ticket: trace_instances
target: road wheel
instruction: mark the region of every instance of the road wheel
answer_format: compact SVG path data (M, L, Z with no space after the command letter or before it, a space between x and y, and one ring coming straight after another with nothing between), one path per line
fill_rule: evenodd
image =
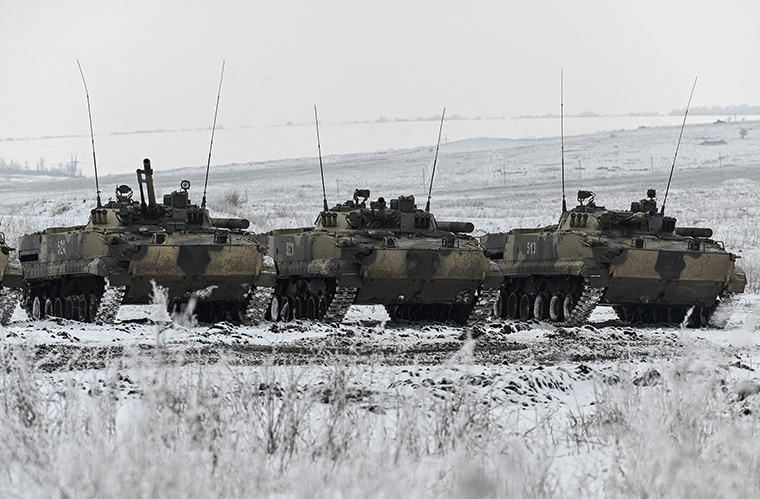
M54 304L52 299L50 298L45 298L44 301L44 317L53 317L54 315Z
M277 295L273 295L270 302L267 314L268 314L269 318L272 322L277 322L280 318L280 300Z
M94 294L90 294L88 298L88 316L89 322L94 323L96 319L99 305L99 297Z
M629 324L635 322L635 311L634 307L629 306L621 307L621 315L620 316L623 321Z
M563 301L563 314L566 321L571 317L572 317L572 313L576 305L577 301L572 294L567 294Z
M450 314L451 306L447 305L439 304L441 305L435 305L433 309L433 318L436 322L445 323L448 319Z
M555 294L550 298L548 313L549 311L549 318L551 321L558 322L564 320L563 308L563 304L564 300L563 296L559 294Z
M40 320L42 317L42 305L41 300L39 296L34 296L32 301L31 316L32 320Z
M418 318L421 321L427 321L431 319L432 313L432 305L420 305L419 307Z
M519 316L519 301L518 297L516 293L513 292L508 295L507 301L507 317L511 319L517 319Z
M645 324L649 324L653 323L653 306L646 305L638 308L640 308L641 321Z
M548 306L546 296L539 294L535 298L533 304L533 315L536 319L544 321L548 316Z
M306 315L307 319L312 320L317 319L318 313L317 302L315 296L309 296L306 303Z
M527 321L533 317L532 312L533 304L533 300L530 295L526 294L522 294L520 298L519 312L519 316L520 320Z
M655 324L660 324L665 322L666 308L661 306L655 306L652 311L652 322Z
M54 309L53 312L56 318L57 317L63 317L64 310L63 302L61 298L57 296L54 300L53 305Z
M293 318L296 320L301 320L304 316L304 307L302 298L299 296L295 296L292 301Z
M392 320L397 321L401 321L404 317L403 318L404 310L403 305L394 305L391 314L389 314Z
M73 297L68 296L64 300L64 317L69 320L73 320L75 317L75 303Z
M318 313L318 319L321 320L323 319L326 313L329 308L329 303L327 297L324 295L320 295L318 299L317 307Z
M495 317L500 318L505 318L507 314L506 303L506 299L504 290L502 289L499 293L497 299L494 304L493 313Z
M78 321L83 322L87 322L87 301L85 295L78 295L76 298L76 317Z
M410 305L408 308L408 318L411 322L415 322L419 320L419 307L416 305Z
M290 298L287 296L282 296L280 302L280 320L286 322L293 321L293 310Z

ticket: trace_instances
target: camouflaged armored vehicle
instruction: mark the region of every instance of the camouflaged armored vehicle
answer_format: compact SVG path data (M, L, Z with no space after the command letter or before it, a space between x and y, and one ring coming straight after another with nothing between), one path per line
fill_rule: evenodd
M21 268L17 262L10 259L10 254L14 249L7 245L4 233L0 232L0 324L5 325L9 323L18 302L22 294L23 284L23 277Z
M142 170L136 170L141 201L132 200L133 192L126 184L116 188L116 200L92 210L88 223L83 226L52 228L19 239L19 258L23 267L26 289L25 307L32 319L53 316L92 322L113 322L120 304L151 304L155 284L166 290L170 308L185 307L191 300L196 303L195 312L199 321L208 322L220 320L256 320L259 312L262 316L268 301L256 295L272 293L256 287L257 279L267 279L262 249L252 234L242 231L249 226L246 219L212 219L207 209L190 203L188 191L191 183L183 181L180 190L165 195L162 203L156 202L150 161L146 159Z
M722 243L712 240L712 230L707 228L678 228L675 218L658 213L655 190L649 189L647 198L632 203L630 210L610 210L595 204L593 192L579 190L577 207L561 215L558 225L534 229L516 229L509 232L483 236L482 241L505 275L495 309L496 316L520 319L536 319L573 324L584 323L597 304L611 305L622 320L633 323L682 323L688 317L688 324L694 327L707 325L716 306L731 293L743 292L746 282L745 274L735 263L737 256L726 251Z
M319 213L315 227L276 230L258 237L276 263L278 277L267 318L285 321L302 318L340 323L351 304L383 304L391 318L412 321L424 320L466 322L470 316L480 316L490 312L501 278L499 270L486 256L478 240L466 234L473 230L472 223L463 222L438 222L430 212L417 209L413 196L402 196L387 203L383 198L367 203L370 194L369 190L355 190L354 199ZM489 278L492 289L483 286Z

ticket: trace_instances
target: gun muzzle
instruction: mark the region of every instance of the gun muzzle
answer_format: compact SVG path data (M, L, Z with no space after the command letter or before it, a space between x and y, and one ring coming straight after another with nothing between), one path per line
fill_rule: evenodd
M650 211L644 212L638 212L634 214L630 217L632 220L649 220L655 216L656 212L651 210Z

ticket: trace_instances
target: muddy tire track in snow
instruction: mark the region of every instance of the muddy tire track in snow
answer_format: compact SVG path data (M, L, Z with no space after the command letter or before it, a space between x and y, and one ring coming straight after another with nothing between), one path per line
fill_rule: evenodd
M383 328L349 325L334 327L319 325L325 334L308 337L297 337L298 332L310 332L309 324L277 325L277 332L296 334L294 339L262 344L238 334L217 334L214 328L198 328L198 334L191 338L159 344L147 341L103 344L68 342L7 345L7 350L12 356L17 349L25 350L26 357L33 360L36 367L45 371L102 369L141 360L170 365L202 364L257 365L314 365L334 363L338 359L344 363L383 365L432 365L470 363L482 365L514 364L553 365L564 362L583 363L617 360L647 360L679 356L683 349L677 330L657 328L642 329L616 324L600 324L569 328L552 328L537 322L527 324L495 321L488 324L464 328L426 326L416 329L398 326Z

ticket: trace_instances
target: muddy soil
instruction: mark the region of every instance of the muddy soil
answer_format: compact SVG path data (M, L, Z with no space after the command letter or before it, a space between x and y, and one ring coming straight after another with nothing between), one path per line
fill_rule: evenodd
M481 365L555 365L561 363L586 363L621 360L642 361L679 356L683 349L679 330L671 327L638 328L611 321L570 328L556 327L540 322L518 323L507 321L492 321L484 325L465 327L429 324L416 326L369 321L333 326L303 322L272 324L256 329L238 328L226 323L195 327L164 339L156 331L170 330L149 322L125 322L115 325L122 335L109 341L83 341L78 336L78 324L58 319L42 329L49 335L50 341L13 342L8 345L8 354L23 348L38 368L47 371L100 369L142 359L150 359L173 365L226 363L232 365L315 365L333 362L338 357L353 364L404 365L476 364ZM9 336L24 336L22 327L19 332L10 331Z

